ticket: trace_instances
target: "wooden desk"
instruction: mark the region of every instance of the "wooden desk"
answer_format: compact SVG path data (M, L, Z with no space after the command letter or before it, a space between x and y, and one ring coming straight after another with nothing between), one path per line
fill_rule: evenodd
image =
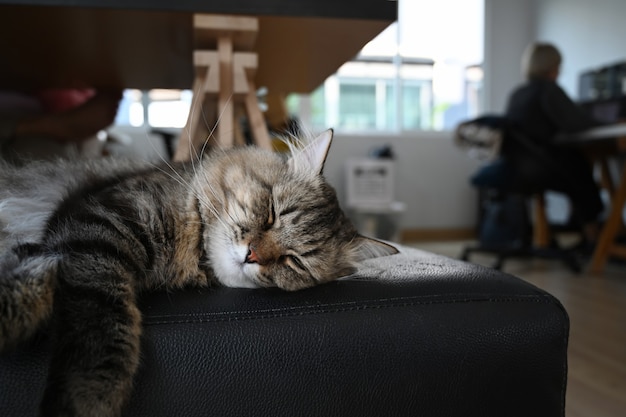
M620 176L617 183L613 182L608 169L607 159L626 154L626 124L616 124L593 129L571 137L567 138L568 142L584 147L587 152L600 162L604 186L608 189L611 199L609 213L601 232L593 255L590 268L592 272L602 272L609 256L613 256L626 259L626 245L619 245L616 240L619 233L623 228L623 213L626 202L626 160L622 165Z
M259 30L255 50L260 55L255 85L267 87L272 94L312 91L345 62L353 58L363 46L397 18L396 3L382 0L346 0L339 2L332 0L300 0L296 2L244 0L213 2L194 0L165 1L123 0L46 0L12 1L0 0L0 89L34 90L45 87L143 88L191 88L194 75L192 57L194 46L192 20L193 12L259 15Z

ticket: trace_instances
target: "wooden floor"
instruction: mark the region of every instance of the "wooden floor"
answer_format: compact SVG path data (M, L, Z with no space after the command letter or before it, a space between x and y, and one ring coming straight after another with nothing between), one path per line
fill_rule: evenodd
M512 260L505 263L503 271L519 277L547 291L559 299L565 307L570 317L571 325L568 354L569 370L566 404L566 417L626 417L626 263L609 265L603 274L592 274L585 272L577 275L571 272L559 261L537 260ZM458 258L466 242L416 243L410 246L451 257ZM481 254L474 254L470 260L480 264L491 266L495 258Z

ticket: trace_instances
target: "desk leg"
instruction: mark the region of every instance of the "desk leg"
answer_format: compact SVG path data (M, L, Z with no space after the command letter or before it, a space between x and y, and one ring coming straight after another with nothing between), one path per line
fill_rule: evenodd
M624 206L626 202L626 163L622 170L621 178L618 187L613 195L609 215L602 230L595 250L592 258L591 267L591 272L602 272L610 254L615 254L620 255L624 253L624 249L617 245L615 241L617 234L621 228L622 224L622 214Z

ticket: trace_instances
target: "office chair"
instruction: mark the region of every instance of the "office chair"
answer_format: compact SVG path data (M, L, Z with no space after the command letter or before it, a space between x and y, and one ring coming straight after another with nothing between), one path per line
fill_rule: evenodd
M558 259L564 262L572 271L579 273L582 268L574 250L561 247L551 235L545 210L545 194L547 188L537 184L527 184L516 179L516 171L523 169L512 156L521 153L532 156L535 163L540 163L551 169L554 175L568 181L567 175L560 172L547 154L527 137L518 131L505 117L488 115L462 123L456 128L455 139L458 145L467 150L469 155L481 159L489 159L489 163L481 167L471 179L471 183L479 190L479 235L478 244L467 246L460 255L461 259L467 261L472 253L482 252L496 255L494 269L501 269L508 258L533 258ZM534 225L531 221L528 207L530 200L535 204Z

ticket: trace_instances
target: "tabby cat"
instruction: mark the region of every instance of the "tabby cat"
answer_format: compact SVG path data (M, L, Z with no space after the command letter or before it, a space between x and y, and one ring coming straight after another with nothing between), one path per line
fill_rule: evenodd
M19 168L4 167L0 177L0 238L2 246L0 261L0 351L27 339L44 325L51 326L54 345L47 386L40 408L41 416L118 416L130 392L140 353L141 315L136 305L137 295L142 291L190 286L275 287L290 291L303 289L352 273L358 262L369 257L389 255L398 252L391 246L360 236L340 209L334 189L324 181L321 172L333 135L330 130L305 145L294 148L288 158L252 147L213 152L200 160L162 167L109 161L38 163Z

